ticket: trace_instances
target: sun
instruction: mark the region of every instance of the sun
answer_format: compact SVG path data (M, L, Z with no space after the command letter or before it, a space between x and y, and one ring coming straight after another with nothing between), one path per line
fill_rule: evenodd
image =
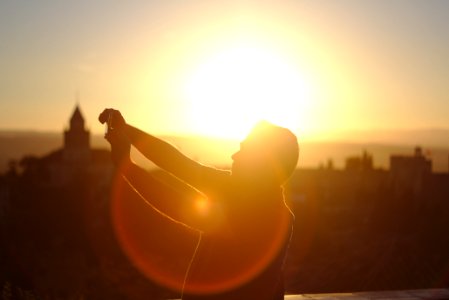
M265 46L252 44L237 44L217 52L203 59L194 70L189 73L185 81L184 94L187 104L189 120L194 132L205 135L233 138L242 138L257 121L266 120L293 129L299 128L309 114L311 98L311 87L297 66L288 57Z

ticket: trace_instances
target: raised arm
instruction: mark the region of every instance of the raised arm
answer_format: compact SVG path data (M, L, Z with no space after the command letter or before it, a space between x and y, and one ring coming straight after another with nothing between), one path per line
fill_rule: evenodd
M179 191L170 186L139 166L131 162L121 165L120 172L128 183L143 200L157 211L173 221L198 230L203 230L202 223L198 214L193 211L197 197L201 197L199 194L195 195L193 190L189 193Z
M126 124L125 129L126 134L129 138L134 147L146 157L159 167L188 182L196 182L204 166L186 156L182 153L173 145L163 140L142 131L130 125Z
M197 211L198 201L203 201L206 197L182 182L178 182L179 185L173 186L167 183L156 176L137 165L130 159L130 149L131 145L127 137L121 131L112 131L106 135L106 139L110 142L111 146L112 159L117 169L128 183L142 199L160 213L173 221L183 224L188 227L203 231L208 230L206 226L209 222L208 220L212 215L206 217Z
M99 116L100 122L104 123L110 119L111 125L116 130L121 132L127 136L132 145L148 159L161 168L203 192L207 191L214 183L230 174L224 171L205 166L189 158L179 151L176 147L169 143L145 132L126 123L119 111L111 109L107 109Z

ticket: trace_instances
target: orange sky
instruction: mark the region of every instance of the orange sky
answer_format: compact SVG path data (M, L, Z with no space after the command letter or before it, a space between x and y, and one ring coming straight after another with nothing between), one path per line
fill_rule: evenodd
M130 1L113 4L101 1L93 3L86 0L72 3L58 3L43 1L35 4L16 1L0 3L0 33L3 42L0 48L0 129L62 130L78 99L88 125L95 133L103 130L96 120L97 115L105 106L119 108L130 123L156 134L199 134L241 137L256 120L264 118L288 127L302 136L317 137L337 131L356 129L421 128L449 128L449 100L448 21L449 3L445 1L241 1L198 1L186 3L178 1Z

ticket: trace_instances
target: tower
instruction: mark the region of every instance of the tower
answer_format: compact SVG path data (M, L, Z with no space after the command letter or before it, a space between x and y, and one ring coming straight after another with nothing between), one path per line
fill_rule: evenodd
M64 142L63 155L64 161L71 163L85 163L89 162L90 158L90 132L85 129L85 123L78 104L75 109L70 119L70 123L68 129L64 131Z

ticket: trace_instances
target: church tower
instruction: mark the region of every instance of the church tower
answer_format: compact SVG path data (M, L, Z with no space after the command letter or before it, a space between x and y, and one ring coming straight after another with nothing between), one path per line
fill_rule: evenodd
M85 129L85 122L80 110L79 105L77 105L74 111L70 120L69 128L64 131L64 160L67 162L78 163L89 162L90 158L90 132Z

